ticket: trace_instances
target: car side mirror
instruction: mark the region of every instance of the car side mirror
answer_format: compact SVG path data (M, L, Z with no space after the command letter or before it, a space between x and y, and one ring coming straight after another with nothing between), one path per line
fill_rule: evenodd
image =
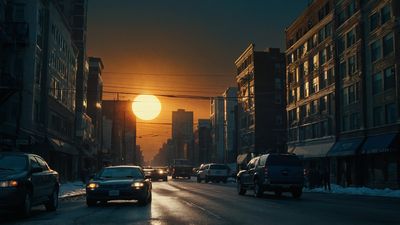
M36 168L32 168L31 173L38 173L43 172L43 168L39 167L34 167Z

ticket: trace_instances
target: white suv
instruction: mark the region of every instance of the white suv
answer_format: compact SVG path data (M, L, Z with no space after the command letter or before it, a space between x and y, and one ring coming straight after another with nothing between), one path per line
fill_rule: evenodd
M230 169L227 165L223 164L220 164L212 163L210 164L206 164L201 166L197 174L197 182L199 183L204 180L206 184L210 181L214 182L218 182L222 181L222 182L226 183L228 178Z

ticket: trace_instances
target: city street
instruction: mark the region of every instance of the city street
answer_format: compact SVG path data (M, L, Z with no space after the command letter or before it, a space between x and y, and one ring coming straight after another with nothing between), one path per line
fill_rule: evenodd
M2 224L46 225L55 224L117 224L121 225L128 224L272 224L364 224L399 224L400 218L400 199L314 193L305 193L301 199L297 200L292 198L288 193L280 197L267 193L260 200L252 196L252 191L248 192L246 196L237 196L234 183L222 184L211 184L197 183L193 180L177 180L165 182L153 182L153 199L152 204L144 207L137 206L134 201L113 202L91 208L86 207L84 196L75 199L61 200L58 212L50 213L46 212L43 207L34 207L32 217L25 219L18 219L13 215L0 215Z

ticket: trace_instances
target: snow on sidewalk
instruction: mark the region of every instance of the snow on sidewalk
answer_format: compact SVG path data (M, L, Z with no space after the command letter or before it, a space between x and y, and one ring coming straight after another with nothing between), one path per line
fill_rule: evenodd
M375 196L384 197L391 197L400 198L400 190L393 190L388 188L384 189L373 189L365 187L348 187L344 188L344 187L338 185L332 184L331 187L331 191L325 191L323 187L321 188L308 189L306 188L305 187L304 192L308 192L327 193L343 194L356 195Z
M59 197L61 198L70 197L74 196L81 195L85 194L85 186L82 182L78 181L77 182L73 182L61 184L60 189Z

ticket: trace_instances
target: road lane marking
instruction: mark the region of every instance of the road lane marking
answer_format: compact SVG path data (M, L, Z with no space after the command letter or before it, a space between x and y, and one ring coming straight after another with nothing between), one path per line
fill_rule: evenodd
M185 204L194 208L200 209L202 211L214 217L219 220L223 220L221 219L223 218L218 215L198 205L194 203L186 201L186 200L181 199L181 201L185 203Z

